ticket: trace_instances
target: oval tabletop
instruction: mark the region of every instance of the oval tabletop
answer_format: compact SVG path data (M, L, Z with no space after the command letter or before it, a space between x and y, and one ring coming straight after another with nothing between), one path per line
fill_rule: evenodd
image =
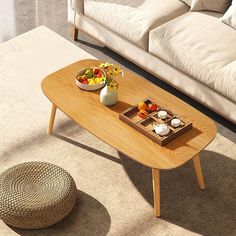
M131 158L149 167L159 169L171 169L180 166L195 156L209 144L214 138L216 134L216 127L214 122L206 116L181 100L148 81L128 71L124 71L124 77L119 77L117 81L119 85L118 92L118 101L113 107L107 107L101 104L99 100L99 91L90 92L79 89L75 83L75 76L78 71L85 67L94 66L98 66L102 61L87 59L72 64L46 77L42 82L41 86L44 93L49 99L53 103L62 111L70 117L76 122L91 133ZM186 120L192 122L193 128L174 140L162 147L134 129L119 119L119 113L136 104L147 97L151 97L164 107L170 110Z

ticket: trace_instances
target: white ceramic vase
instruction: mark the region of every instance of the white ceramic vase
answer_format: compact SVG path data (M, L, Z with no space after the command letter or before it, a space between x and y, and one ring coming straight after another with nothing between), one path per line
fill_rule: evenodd
M115 104L117 102L118 98L117 86L116 83L112 82L108 84L101 90L100 95L100 102L106 106L110 106Z

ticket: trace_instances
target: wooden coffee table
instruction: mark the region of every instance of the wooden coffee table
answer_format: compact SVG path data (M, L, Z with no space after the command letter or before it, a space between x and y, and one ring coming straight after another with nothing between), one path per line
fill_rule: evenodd
M180 166L192 159L194 164L196 174L198 183L200 189L204 189L205 185L200 163L199 154L214 138L217 130L214 122L206 116L181 100L176 97L144 79L128 71L124 72L125 78L118 78L119 87L117 104L111 107L106 107L99 102L99 91L91 92L80 90L75 84L75 76L78 71L85 67L100 65L101 61L89 59L76 62L46 77L42 82L41 86L44 93L52 103L51 115L48 130L48 134L52 134L53 125L57 107L84 128L119 151L136 161L152 169L153 188L154 200L154 212L156 216L160 216L160 170L172 169ZM119 113L136 104L147 97L151 97L164 107L174 112L186 120L192 122L194 128L162 147L152 141L119 119Z

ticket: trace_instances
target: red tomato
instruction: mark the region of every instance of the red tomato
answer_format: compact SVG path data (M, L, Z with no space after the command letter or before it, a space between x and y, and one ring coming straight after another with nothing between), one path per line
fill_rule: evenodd
M97 75L98 78L101 78L102 76L102 72L100 70L99 73Z
M98 74L100 71L100 69L96 67L93 69L93 73L94 75L98 75Z
M88 83L87 79L85 79L80 83L87 84L88 84Z
M85 79L86 81L86 77L84 76L80 76L76 78L81 84Z
M158 107L157 104L152 102L153 103L149 103L148 106L148 110L152 112L157 110Z

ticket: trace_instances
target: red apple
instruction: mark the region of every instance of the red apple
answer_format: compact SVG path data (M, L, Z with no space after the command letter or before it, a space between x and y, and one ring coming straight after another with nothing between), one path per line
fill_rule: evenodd
M152 102L148 104L148 110L151 112L156 111L158 107L156 103Z

